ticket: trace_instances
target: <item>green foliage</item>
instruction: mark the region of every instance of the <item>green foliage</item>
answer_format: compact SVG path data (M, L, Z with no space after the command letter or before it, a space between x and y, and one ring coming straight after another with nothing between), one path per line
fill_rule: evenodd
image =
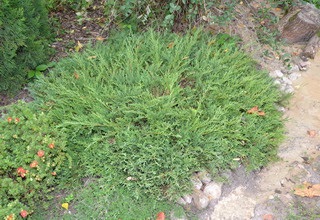
M26 82L27 69L33 69L38 65L47 61L49 49L48 48L48 41L50 34L46 8L45 10L44 0L32 0L28 1L20 0L0 0L0 91L14 90L19 89L22 84Z
M59 179L59 175L64 176L67 171L62 173L62 169L66 170L70 169L71 159L67 154L66 143L64 134L55 127L54 123L48 119L44 113L35 114L24 104L20 104L12 109L6 119L0 121L0 127L1 131L0 140L0 200L0 219L11 214L18 216L21 210L26 210L30 214L35 208L35 204L41 200L43 205L49 197L48 192L52 191L54 186L57 184L56 180Z
M53 62L46 64L42 64L36 67L35 70L30 70L28 73L28 79L35 78L37 78L41 76L44 72L45 71L54 66L55 64L55 62Z
M320 1L318 0L303 0L306 2L310 3L314 5L319 9L320 9Z
M146 27L150 26L154 28L172 28L174 24L191 25L204 20L214 22L225 23L233 18L233 10L238 1L233 0L224 1L218 0L204 2L200 0L181 0L160 1L144 0L140 1L130 0L112 0L110 1L106 1L105 9L105 13L108 18L110 18L110 23L116 22L121 26L135 31L142 27ZM213 6L216 10L210 10ZM214 15L211 11L217 12Z
M68 136L68 145L78 163L77 173L80 177L93 176L103 177L105 186L111 189L123 188L137 199L147 194L152 199L174 198L178 194L189 190L189 179L193 172L204 169L209 169L216 172L236 166L239 161L251 169L258 168L275 159L277 146L282 136L282 123L280 115L275 106L281 97L277 89L267 74L256 70L255 65L244 53L236 48L236 42L224 35L213 37L198 31L190 33L183 37L173 34L160 34L150 31L140 35L128 35L123 39L116 36L105 45L100 45L61 61L48 77L41 77L33 87L36 108L41 108ZM247 114L247 110L258 105L267 115Z
M177 205L170 202L158 201L155 199L146 195L142 195L138 202L129 191L122 187L120 187L115 190L110 190L110 188L105 186L105 178L87 178L85 186L74 185L69 188L68 191L72 190L73 199L69 204L70 210L74 210L71 215L67 212L61 212L61 204L66 201L69 196L64 197L64 196L59 197L58 201L47 210L39 210L33 215L34 219L80 219L154 219L158 212L162 211L168 213L173 210L177 210L181 212L182 208Z
M85 10L93 3L93 0L56 0L48 0L47 2L46 0L46 5L49 10L55 10L59 8L60 7L68 7L76 11Z

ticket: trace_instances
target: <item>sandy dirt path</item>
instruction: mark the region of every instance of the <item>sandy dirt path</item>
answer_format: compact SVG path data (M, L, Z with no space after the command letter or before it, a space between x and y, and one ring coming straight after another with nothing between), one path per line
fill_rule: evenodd
M293 189L298 185L306 181L314 183L320 183L320 179L318 175L320 172L313 168L311 170L306 161L316 158L320 155L320 59L319 55L312 63L308 71L302 72L302 76L294 82L295 93L291 99L288 109L283 116L286 118L286 138L279 150L279 156L281 160L267 167L250 179L234 188L231 192L221 198L210 215L207 219L218 220L227 220L264 219L268 213L275 219L284 219L288 212L288 208L297 197L293 193ZM317 135L313 138L307 133L312 130L316 131Z

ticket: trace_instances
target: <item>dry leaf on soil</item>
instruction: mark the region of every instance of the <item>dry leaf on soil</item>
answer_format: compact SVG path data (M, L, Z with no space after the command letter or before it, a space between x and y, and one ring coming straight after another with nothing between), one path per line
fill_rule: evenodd
M170 49L174 47L174 42L170 42L168 45L169 50Z
M320 184L317 184L313 185L309 183L306 182L301 186L294 189L294 194L303 197L307 197L311 198L313 197L320 196Z
M101 41L102 41L106 38L104 38L100 36L96 37L96 40Z
M249 114L252 114L258 112L259 108L258 110L258 106L255 106L246 112Z
M265 116L265 112L261 110L259 110L258 106L255 106L253 107L249 110L246 112L249 114L255 114L255 113L260 116Z
M317 131L313 130L308 130L307 132L309 136L313 138L314 137L317 135Z
M83 45L78 41L76 46L75 47L75 51L78 52L83 48Z
M75 71L74 74L74 78L77 79L79 78L79 73L78 75Z

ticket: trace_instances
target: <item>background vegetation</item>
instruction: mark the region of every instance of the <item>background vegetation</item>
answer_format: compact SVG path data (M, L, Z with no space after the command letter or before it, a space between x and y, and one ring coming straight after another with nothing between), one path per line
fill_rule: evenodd
M47 62L50 50L48 46L50 35L50 29L48 21L48 15L44 0L33 0L29 1L17 0L0 0L0 92L3 91L11 92L16 91L27 81L27 71L34 68L40 64Z
M87 48L83 53L75 54L59 62L54 70L38 79L31 87L35 101L30 104L15 104L0 123L3 132L0 136L1 161L0 170L0 218L18 217L22 210L36 218L44 217L43 211L54 217L68 218L61 210L61 202L68 202L77 212L69 217L119 219L147 219L161 211L180 210L173 203L177 197L190 190L190 177L194 171L207 170L214 174L227 169L233 169L241 163L249 169L257 169L276 159L276 149L283 136L281 116L276 107L282 100L282 96L266 73L256 70L256 64L238 48L238 41L226 34L211 36L203 30L192 29L185 35L144 31L151 27L155 30L171 30L179 23L189 27L202 21L223 24L233 19L236 1L215 1L205 4L201 1L169 1L165 2L120 0L122 1L105 1L106 26L115 25L130 32L120 32L108 39L108 43ZM47 63L50 34L45 6L52 11L62 7L68 7L76 11L85 11L92 5L92 1L57 0L43 1L0 0L0 91L13 91L26 82L27 71L34 70L40 72L52 66L40 69L39 64ZM55 205L44 202L53 197L52 191L55 187L68 193ZM290 8L295 1L277 1L279 7ZM256 14L262 19L271 18L268 12L260 11ZM247 113L256 106L261 110ZM319 3L310 1L319 7Z

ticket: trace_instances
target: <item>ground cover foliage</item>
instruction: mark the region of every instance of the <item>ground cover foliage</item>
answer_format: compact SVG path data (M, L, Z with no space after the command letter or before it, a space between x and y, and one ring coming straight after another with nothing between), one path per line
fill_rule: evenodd
M24 1L18 0L1 0L0 3L0 92L15 92L20 89L23 84L27 82L27 71L35 68L40 64L47 62L50 49L48 46L51 37L50 28L48 20L48 13L45 6L45 1L41 0Z
M281 95L266 73L257 70L254 62L237 48L237 41L224 34L215 37L198 30L194 30L184 36L173 34L161 34L151 31L141 34L120 36L116 35L105 44L101 44L61 61L47 77L42 77L31 87L35 100L33 104L34 109L39 110L56 123L56 127L65 133L69 152L74 161L73 178L95 177L103 180L102 190L107 189L110 196L120 191L129 193L137 208L142 200L146 197L156 201L166 199L172 200L190 189L190 177L193 172L206 169L214 173L236 167L241 162L250 169L259 168L276 158L276 148L282 136L282 121L275 105L281 101ZM266 115L248 114L248 110L257 105ZM118 210L106 214L113 217L122 218L124 213ZM138 211L133 208L130 212ZM142 218L147 218L148 213Z
M56 185L62 184L63 176L69 176L67 175L72 169L72 159L68 155L64 133L57 129L53 121L42 113L35 113L24 104L13 105L11 110L11 114L7 116L6 120L0 120L1 135L0 136L0 158L1 162L0 167L0 219L16 219L21 211L25 211L26 215L31 214L36 207L36 204L40 202L44 206L48 205L47 200L50 199L50 193ZM58 172L61 177L56 176Z

